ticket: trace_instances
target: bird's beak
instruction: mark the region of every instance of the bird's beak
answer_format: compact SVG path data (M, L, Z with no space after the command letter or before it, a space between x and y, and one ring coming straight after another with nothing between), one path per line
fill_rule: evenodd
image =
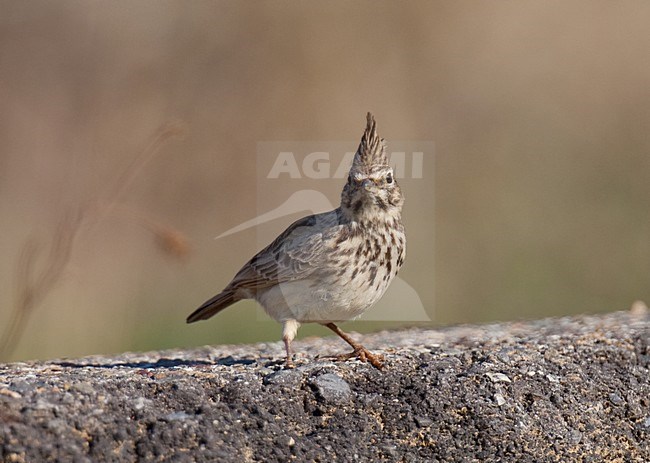
M375 185L373 181L369 179L365 179L362 183L362 187L367 191L368 191L372 190Z

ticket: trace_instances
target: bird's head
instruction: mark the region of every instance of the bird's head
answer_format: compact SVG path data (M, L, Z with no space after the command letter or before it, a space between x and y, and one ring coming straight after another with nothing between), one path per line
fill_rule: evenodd
M367 125L356 153L349 173L348 180L342 192L341 199L341 208L345 214L354 219L370 218L374 215L386 214L396 216L400 214L404 199L396 180L393 170L390 166L387 157L385 140L379 137L377 133L375 120L371 113L367 113Z

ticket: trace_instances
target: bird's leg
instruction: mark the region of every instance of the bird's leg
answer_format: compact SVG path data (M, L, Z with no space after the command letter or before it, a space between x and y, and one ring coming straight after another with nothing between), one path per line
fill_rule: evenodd
M294 364L292 358L291 342L295 337L297 333L300 323L292 319L290 319L283 322L283 340L285 345L286 355L286 368L293 368Z
M339 359L344 360L355 356L361 360L369 363L376 368L380 370L383 368L383 356L373 354L360 344L354 341L349 335L344 332L335 324L330 322L324 325L333 331L350 345L354 349L352 353L338 356Z
M283 340L285 345L286 355L286 360L285 364L287 368L294 368L294 364L292 359L291 340L287 338L283 338Z

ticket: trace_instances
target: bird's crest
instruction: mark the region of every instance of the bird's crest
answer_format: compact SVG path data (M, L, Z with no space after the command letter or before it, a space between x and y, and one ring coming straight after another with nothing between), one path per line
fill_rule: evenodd
M386 151L386 144L384 139L379 137L376 128L376 123L373 115L369 111L367 114L367 124L359 146L355 154L351 171L364 172L368 172L373 168L380 166L389 166Z

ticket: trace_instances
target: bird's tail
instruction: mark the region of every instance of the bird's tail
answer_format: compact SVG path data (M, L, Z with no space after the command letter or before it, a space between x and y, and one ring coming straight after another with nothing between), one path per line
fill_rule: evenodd
M208 300L186 318L187 323L192 323L201 320L206 320L239 300L231 290L225 290Z

